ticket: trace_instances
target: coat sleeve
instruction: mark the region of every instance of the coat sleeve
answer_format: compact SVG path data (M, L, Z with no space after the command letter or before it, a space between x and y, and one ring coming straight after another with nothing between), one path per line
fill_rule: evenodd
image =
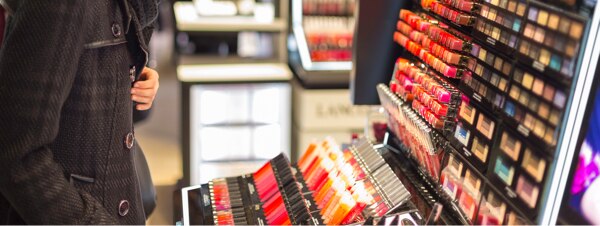
M100 202L87 193L72 186L66 178L61 166L53 160L53 151L48 147L58 135L61 109L68 96L77 72L79 58L83 52L84 36L82 32L86 31L87 21L86 14L88 1L78 0L18 0L11 16L4 45L0 50L0 192L10 203L13 209L29 224L116 224L116 216L112 218Z

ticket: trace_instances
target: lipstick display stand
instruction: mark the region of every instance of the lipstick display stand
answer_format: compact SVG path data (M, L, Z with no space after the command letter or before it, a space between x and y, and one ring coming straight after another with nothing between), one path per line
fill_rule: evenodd
M272 225L291 224L314 225L367 224L371 225L402 221L406 224L417 225L425 224L425 220L419 209L422 202L418 199L411 198L410 188L405 187L406 180L412 180L416 178L406 177L401 165L406 168L406 164L398 164L404 159L397 159L389 147L382 145L374 145L366 139L361 139L345 150L341 151L335 142L329 139L321 143L311 145L297 163L290 163L287 157L281 154L271 160L256 172L235 177L213 179L209 183L182 189L183 219L180 223L184 225L201 224L237 224ZM440 220L446 223L451 223L443 215Z

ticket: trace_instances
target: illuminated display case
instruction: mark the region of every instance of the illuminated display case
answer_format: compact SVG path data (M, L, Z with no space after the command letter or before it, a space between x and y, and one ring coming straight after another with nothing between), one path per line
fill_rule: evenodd
M184 184L199 184L219 173L227 172L232 174L256 169L264 160L278 153L290 153L291 141L291 84L292 74L287 63L287 46L289 2L265 0L261 1L226 1L196 0L194 1L176 1L173 6L176 27L175 34L177 73L181 85L182 115L181 126ZM232 162L224 169L221 162Z
M351 63L354 25L355 0L340 0L334 1L312 0L291 0L291 33L288 46L289 52L289 62L291 67L306 87L327 88L348 87L348 75L352 67Z

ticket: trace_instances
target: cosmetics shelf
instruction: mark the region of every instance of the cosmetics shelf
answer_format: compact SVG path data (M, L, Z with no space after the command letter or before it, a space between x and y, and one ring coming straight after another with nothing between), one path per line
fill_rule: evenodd
M196 7L193 2L176 2L173 6L177 23L176 25L178 30L186 32L223 32L246 31L250 30L253 31L261 31L274 32L285 31L286 28L287 30L286 21L278 18L271 21L262 21L250 16L213 17L209 16L202 16L197 13Z
M456 132L434 141L427 134L428 127L419 127L426 132L414 138L407 133L420 134L414 129L409 129L410 122L421 124L412 110L389 89L385 85L379 84L378 90L382 104L389 114L388 125L391 132L388 139L396 142L395 147L414 160L418 173L422 174L425 181L440 189L438 194L448 208L461 209L454 215L477 222L476 212L485 189L500 191L496 196L501 195L503 200L508 200L512 211L519 216L523 216L523 212L536 212L540 204L539 194L544 191L538 187L545 182L547 171L546 163L552 160L551 156L541 151L536 147L528 142L522 141L521 137L515 138L515 132L497 120L495 115L465 100L461 103ZM410 143L419 140L429 140L434 142L430 144L439 150L436 155L428 155L417 149ZM471 192L461 189L457 193L456 186L463 181L470 181ZM536 214L530 214L525 217L518 217L521 222L535 221ZM512 160L508 161L503 160L505 154L500 153L512 153ZM447 168L454 165L453 177L447 175ZM439 166L446 162L444 170ZM526 186L529 190L524 192ZM519 167L517 171L515 164ZM455 177L461 179L450 179ZM491 161L496 158L496 162Z
M291 0L292 18L289 51L289 65L307 88L343 88L348 87L349 76L352 65L351 61L354 23L355 0L336 0L332 1L314 0Z

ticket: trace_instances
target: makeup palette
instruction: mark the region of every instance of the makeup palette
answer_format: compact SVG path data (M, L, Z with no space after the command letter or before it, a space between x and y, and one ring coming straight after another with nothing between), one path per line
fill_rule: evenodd
M484 193L481 204L481 206L476 223L476 224L481 225L530 225L529 220L519 211L512 205L506 200L509 200L494 189L488 186L488 187Z
M503 112L509 117L506 121L512 124L520 132L525 136L529 138L534 139L547 146L546 150L551 150L557 144L557 129L559 125L562 114L566 106L566 94L563 88L557 84L543 76L538 75L530 70L526 70L519 67L515 69L512 82L510 86L506 103Z
M483 176L470 167L464 162L465 160L452 152L448 152L448 158L440 179L440 183L442 186L442 190L448 195L450 200L457 202L465 217L471 221L475 221L479 210L479 205L483 188L484 181Z
M543 73L550 78L559 81L566 79L570 80L573 76L574 72L574 65L579 54L580 45L586 25L584 19L577 15L558 10L536 1L531 1L526 17L526 21L523 23L522 40L519 44L518 51L519 59L526 65L530 66L538 71Z
M521 31L523 23L523 17L526 12L527 3L519 0L485 0L482 4L476 24L474 33L475 37L494 48L502 49L505 53L510 54L516 49L519 38L519 32Z
M486 47L475 45L477 47L471 52L477 60L468 66L473 73L469 76L464 76L461 82L460 88L468 95L473 97L473 99L481 103L489 109L502 108L505 101L505 97L513 67L513 63L509 60L500 55L488 50Z
M502 128L500 131L500 137L493 150L492 165L488 174L491 179L493 184L496 181L506 186L498 189L506 191L504 195L516 203L519 208L525 211L537 209L546 174L549 158L548 154L538 149L538 147L530 144L530 141L524 141L521 135L508 128Z
M495 119L491 114L487 113L479 107L472 104L465 95L464 100L461 104L458 116L458 125L452 137L449 137L452 145L471 164L476 168L480 169L479 173L484 173L485 169L488 164L492 145L497 136L496 136L498 124Z

